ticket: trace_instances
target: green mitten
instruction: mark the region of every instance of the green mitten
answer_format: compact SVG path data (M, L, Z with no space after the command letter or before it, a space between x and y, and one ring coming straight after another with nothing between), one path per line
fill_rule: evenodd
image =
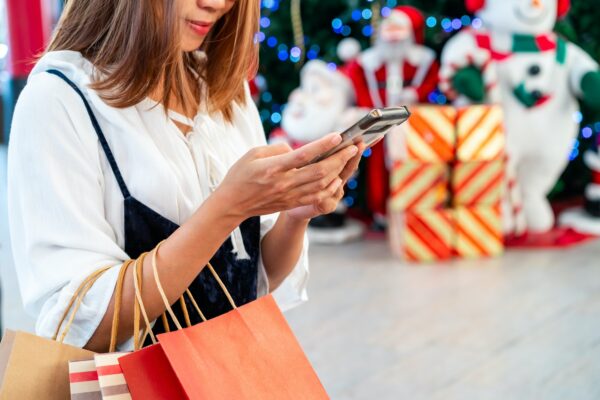
M589 107L590 110L596 111L600 111L600 71L592 71L585 74L581 82L581 88L583 93L582 100L586 107Z
M485 87L480 69L473 66L469 66L458 71L453 78L453 86L456 91L468 97L475 102L483 102L485 95Z

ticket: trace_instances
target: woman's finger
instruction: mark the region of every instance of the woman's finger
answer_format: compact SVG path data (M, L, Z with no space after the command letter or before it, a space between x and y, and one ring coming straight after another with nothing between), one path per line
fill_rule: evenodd
M357 169L359 165L360 161L362 157L362 154L366 148L365 144L361 143L358 147L358 153L347 163L342 171L339 176L344 181L344 185L347 182Z
M342 139L340 133L331 133L318 140L309 143L289 153L275 156L277 162L281 169L282 170L288 170L305 167L307 165L319 156L331 150L341 143Z
M306 166L294 172L293 178L295 181L296 186L300 186L313 183L317 183L324 180L328 185L335 177L339 176L349 161L357 154L358 150L357 146L349 146L349 147L317 163Z

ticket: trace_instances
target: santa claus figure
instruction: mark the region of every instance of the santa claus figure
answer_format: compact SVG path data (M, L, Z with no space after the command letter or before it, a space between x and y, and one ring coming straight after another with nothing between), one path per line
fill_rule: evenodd
M393 9L388 17L382 20L375 45L359 54L339 54L342 59L352 59L339 69L353 83L353 102L357 107L369 109L413 104L426 101L429 94L436 88L438 71L435 52L424 46L424 17L417 9L407 6L401 6ZM368 185L368 205L376 218L385 215L388 195L389 177L385 162L383 142L372 147L372 154L366 167L366 173Z
M454 36L443 49L440 86L460 103L486 102L500 102L504 110L508 164L507 170L515 177L507 192L519 191L522 205L511 204L508 195L504 206L505 232L509 234L517 232L520 218L524 221L526 231L531 235L548 233L554 226L554 215L546 197L568 162L573 143L578 133L578 123L574 117L579 108L579 99L592 109L600 109L600 76L597 63L585 52L552 32L557 19L566 15L570 5L569 0L466 0L467 8L483 20L483 30L467 29Z
M353 112L349 108L352 89L347 79L338 72L329 68L322 60L311 60L303 67L300 73L300 86L291 93L282 114L282 127L273 131L269 138L269 143L276 143L285 142L293 148L297 148L305 144L318 139L334 131L341 131L354 122ZM317 217L311 220L309 227L309 237L312 242L331 244L346 242L361 237L364 229L361 224L346 218L346 208L342 202L334 213Z

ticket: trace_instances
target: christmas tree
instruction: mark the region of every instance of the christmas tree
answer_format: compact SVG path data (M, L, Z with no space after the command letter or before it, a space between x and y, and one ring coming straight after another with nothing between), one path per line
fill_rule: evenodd
M463 0L420 0L408 1L386 0L262 0L261 31L258 36L261 46L261 64L259 81L263 81L265 89L261 96L259 106L261 117L267 133L271 132L281 122L281 111L289 94L298 84L298 72L305 60L318 58L337 66L340 62L336 53L337 44L346 37L353 37L359 41L363 49L369 46L379 20L389 14L392 8L398 5L411 5L421 10L426 16L426 45L440 52L447 40L459 30L467 26L479 27L481 21L467 13ZM556 31L591 54L596 60L600 59L600 8L589 0L573 0L571 10L567 18L557 24ZM600 130L600 116L584 111L581 116L575 116L581 120L581 134L574 143L570 165L552 193L553 198L569 196L581 193L589 178L589 174L581 159L583 152L592 146ZM448 100L436 90L428 97L431 103L445 104Z

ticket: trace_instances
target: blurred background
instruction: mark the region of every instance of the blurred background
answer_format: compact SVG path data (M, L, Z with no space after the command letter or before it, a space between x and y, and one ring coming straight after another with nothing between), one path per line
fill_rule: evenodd
M255 33L260 49L260 69L249 83L270 143L285 141L295 148L333 130L343 130L371 108L409 105L412 115L408 122L392 130L381 143L365 152L358 174L348 182L343 202L335 213L311 221L311 266L310 301L286 315L332 399L600 399L600 174L600 69L600 1L596 0L326 0L261 0L260 32ZM11 257L6 204L6 157L13 106L30 72L35 55L43 51L64 5L60 0L0 0L0 279L2 294L2 328L33 330L33 320L23 312Z

